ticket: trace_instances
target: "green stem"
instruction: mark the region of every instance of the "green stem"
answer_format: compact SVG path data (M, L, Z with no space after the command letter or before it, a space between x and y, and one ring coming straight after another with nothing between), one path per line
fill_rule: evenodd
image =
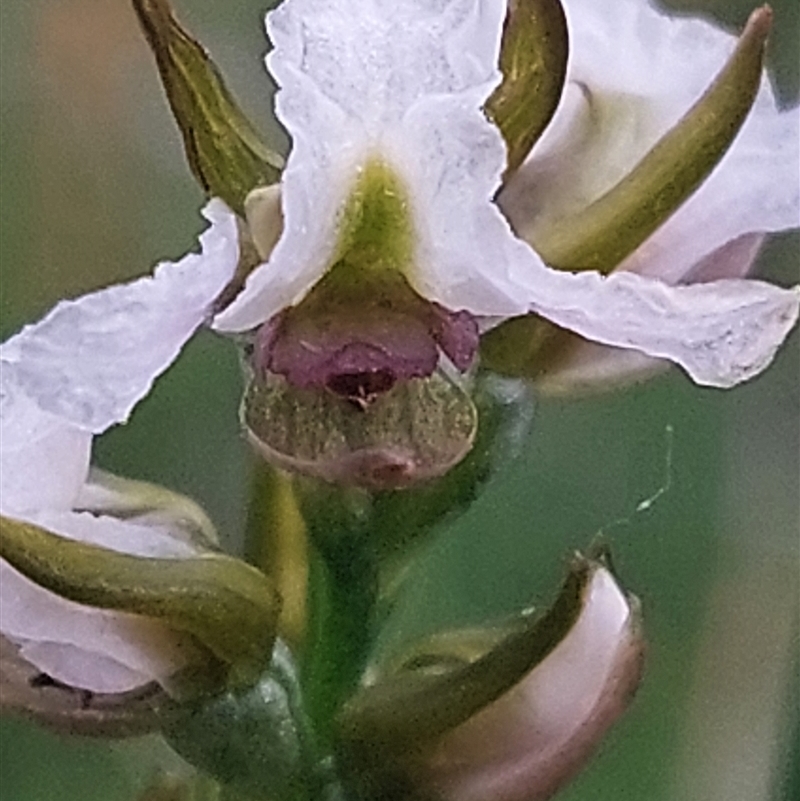
M334 718L342 704L355 689L365 666L373 636L375 603L377 598L377 572L374 558L357 541L351 540L323 554L315 550L311 559L309 589L309 618L305 658L300 672L307 710L323 748L331 747Z
M377 557L361 503L371 501L315 481L300 486L264 463L255 465L247 524L246 557L274 579L284 599L279 635L289 645L300 665L303 714L311 722L313 744L307 745L319 756L333 753L333 723L342 704L355 689L366 664L373 637L377 596ZM332 776L321 776L322 785L335 796L336 783ZM293 503L287 504L287 492Z

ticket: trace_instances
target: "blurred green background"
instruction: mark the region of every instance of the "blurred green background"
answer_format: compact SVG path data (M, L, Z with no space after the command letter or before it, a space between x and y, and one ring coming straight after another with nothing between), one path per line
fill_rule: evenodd
M676 372L627 393L572 403L541 403L526 454L491 487L471 512L439 537L407 582L392 626L395 635L406 638L443 624L474 621L552 598L572 549L585 547L601 528L612 541L620 575L643 602L649 645L647 675L632 710L606 741L599 756L562 798L574 801L786 801L800 799L800 730L797 711L799 547L798 494L800 426L800 338L796 332L771 369L758 381L729 393L698 389ZM200 226L200 192L192 182L148 52L126 0L4 0L0 6L0 90L2 94L0 225L2 336L41 316L56 300L145 272L161 258L175 258L191 247ZM126 426L104 436L95 451L99 465L124 475L157 481L196 497L208 509L231 549L240 545L250 457L237 425L240 379L235 351L229 344L206 333L195 339ZM116 744L61 739L19 721L0 722L0 797L4 801L126 801L134 799L151 778L159 751L150 740ZM261 65L263 0L180 0L180 17L211 50L250 113L267 128L270 85ZM798 0L775 0L776 24L770 55L780 96L787 103L798 96ZM798 282L798 236L774 239L761 258L760 274L785 283ZM702 9L733 25L741 25L753 0L679 0L674 9ZM665 485L667 425L674 429L669 489L647 513L633 513L638 503Z

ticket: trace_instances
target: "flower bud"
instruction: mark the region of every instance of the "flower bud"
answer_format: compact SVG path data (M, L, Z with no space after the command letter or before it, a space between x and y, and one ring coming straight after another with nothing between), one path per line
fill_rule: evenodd
M533 623L522 618L505 630L483 631L483 642L496 642L486 650L476 632L453 633L439 639L438 647L418 650L389 676L379 667L367 674L369 683L347 705L341 719L343 749L369 793L388 787L413 789L424 797L452 801L542 801L548 798L582 767L609 728L628 705L641 675L643 645L639 629L637 601L625 595L606 566L579 559L550 612Z
M440 740L433 753L419 763L419 783L434 789L441 797L458 801L538 801L549 798L585 764L609 728L625 710L640 680L642 645L631 606L607 570L597 569L584 591L583 608L575 624L558 646L511 690Z
M115 525L112 519L100 516L90 523L73 511L66 525L74 536L82 524L84 541L57 534L38 525L0 516L0 555L3 560L3 591L2 634L20 645L21 656L61 683L92 692L113 692L115 687L135 689L155 681L174 696L184 696L219 681L220 673L231 684L251 683L269 660L280 602L263 574L239 560L212 551L183 553L169 558L135 555L90 543L103 537L139 536L136 551L147 550L145 528L129 524ZM53 634L63 620L64 632ZM172 546L180 554L181 545Z

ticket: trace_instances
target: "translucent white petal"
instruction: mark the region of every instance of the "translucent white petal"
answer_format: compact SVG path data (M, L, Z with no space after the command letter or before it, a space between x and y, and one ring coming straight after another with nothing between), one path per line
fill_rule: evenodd
M100 657L144 676L144 683L155 680L163 684L175 673L198 656L190 638L173 631L159 621L135 615L86 607L63 599L33 584L4 562L0 562L0 631L13 642L28 647L28 661L54 678L77 687L98 691L123 691L131 688L126 686L109 689L105 683L115 679L103 676L103 661L96 663L97 670L83 674L87 654ZM47 644L46 661L37 661L33 646ZM62 653L56 654L57 645L66 646Z
M672 286L628 272L620 271L605 277L593 272L568 273L551 270L521 251L517 261L520 296L527 292L532 311L595 342L632 349L677 363L699 384L721 387L731 387L756 375L768 366L778 348L797 321L800 308L800 288L786 289L758 281L730 279L691 285Z
M199 325L209 318L212 303L235 272L239 251L235 217L220 200L212 200L202 212L212 225L200 236L202 254L191 253L176 263L165 262L157 266L154 275L58 304L42 321L27 327L0 347L3 360L16 364L19 385L45 411L58 415L74 425L98 433L126 419L137 402L148 393L155 378L176 358L182 347Z
M25 519L46 529L75 540L138 556L160 558L184 558L196 555L201 550L186 540L181 532L174 532L166 526L144 525L103 515L97 515L87 512L68 512L49 510L42 510L25 516Z
M696 283L707 282L727 278L734 278L745 277L751 270L767 235L760 233L747 233L728 242L705 256L693 265L689 271L680 275L678 283ZM673 283L669 278L664 278L665 283Z
M571 273L549 269L525 243L512 235L505 220L487 197L484 203L460 209L461 217L467 227L473 219L471 249L455 235L444 253L451 254L460 246L459 256L466 272L482 279L446 287L446 298L434 297L452 308L465 307L478 314L494 315L494 298L487 293L477 296L473 288L488 280L511 303L536 313L594 342L632 349L680 364L697 383L728 388L763 371L797 320L800 303L799 289L785 290L767 283L745 280L726 280L687 286L672 286L622 270L605 277L595 272Z
M667 369L671 363L665 360L649 357L640 352L605 346L575 336L559 356L556 364L535 379L538 393L555 396L580 395L618 388L650 378ZM763 234L748 234L733 240L702 259L681 280L688 283L713 281L724 278L743 277L750 271L764 239Z
M50 677L68 686L96 693L122 693L137 689L154 681L154 671L143 672L117 661L106 654L89 651L68 643L43 641L33 642L21 641L19 653L22 658Z
M569 633L544 661L510 691L443 738L422 760L427 763L420 784L449 801L535 801L550 797L555 789L582 765L608 727L623 710L639 675L640 648L632 627L630 605L609 573L601 568L595 574L587 591L586 605Z
M565 0L571 40L568 86L556 117L528 161L502 194L499 202L519 234L533 241L553 224L590 203L618 182L699 98L735 48L735 37L704 21L685 17L668 17L643 0L609 0L601 4L587 0ZM770 232L800 225L800 178L796 167L800 153L800 110L779 111L766 76L752 111L730 150L698 192L622 266L673 282L679 281L697 262L727 242L749 232Z
M17 376L17 365L4 362L0 363L0 509L7 514L19 514L43 508L67 510L72 506L86 477L89 466L92 435L43 410L21 390Z
M155 680L163 684L177 671L199 656L189 637L174 631L161 622L142 616L91 608L61 598L29 581L6 563L0 560L0 632L23 647L23 655L39 669L68 684L98 692L120 692L131 688L128 682L137 676L145 676L143 683ZM65 512L42 512L27 518L47 529L74 539L141 556L175 558L187 557L198 552L165 529L137 525L107 517ZM86 672L87 664L95 666ZM112 668L106 676L105 667Z
M479 109L500 76L496 68L501 26L505 11L505 0L415 0L399 3L392 0L288 0L268 16L268 31L275 48L268 57L268 68L281 88L276 99L276 112L292 138L292 150L283 178L284 231L268 262L250 275L245 291L215 321L221 330L244 330L256 326L283 307L299 300L328 267L336 241L338 211L354 186L359 167L372 157L382 158L395 167L406 184L416 223L429 229L428 239L436 239L443 227L468 235L459 221L459 208L448 205L456 198L467 206L474 193L462 174L465 167L497 185L505 157L501 139ZM433 261L445 248L433 253L423 244L415 284L425 295L442 294L448 285L465 281L479 293L478 281L459 266L457 253L444 264ZM493 305L498 313L505 313L509 305L502 297ZM497 296L490 281L484 291ZM470 195L458 198L460 188ZM447 273L445 285L438 278ZM431 196L439 203L431 208Z

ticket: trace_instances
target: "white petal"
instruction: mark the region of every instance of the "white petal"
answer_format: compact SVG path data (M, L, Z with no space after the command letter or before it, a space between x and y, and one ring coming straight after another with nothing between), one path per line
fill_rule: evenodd
M181 532L174 532L166 526L144 525L103 515L97 515L87 512L68 512L49 510L43 510L26 515L24 519L48 530L77 541L83 542L138 556L157 558L184 558L197 555L201 550L187 541Z
M173 631L159 621L134 615L85 607L63 599L33 584L4 562L0 562L0 631L9 639L23 647L23 655L34 665L54 678L76 687L101 692L119 692L131 689L125 674L143 677L139 684L155 681L166 684L171 676L197 657L196 649L187 636ZM102 673L106 660L113 665L120 665L127 669L120 678L115 669L108 677ZM96 657L100 658L93 670L87 671L85 665ZM40 651L34 646L48 646Z
M73 506L77 510L124 519L143 527L167 531L172 538L185 542L192 548L218 548L218 539L214 525L203 509L189 497L152 483L123 478L93 467L89 472L88 480L81 489Z
M765 369L797 320L800 309L800 288L786 290L763 282L730 279L688 286L673 286L629 272L618 271L606 277L591 271L572 273L550 269L523 241L515 238L488 196L484 203L459 210L465 224L474 232L471 251L461 241L460 262L482 280L474 285L482 288L482 281L493 281L496 289L512 302L592 341L632 349L679 364L697 383L727 388L748 379ZM468 308L476 314L491 315L498 313L489 307L495 301L487 292L478 297L468 281L446 288L446 297L433 297L451 308ZM453 253L460 242L456 235L446 252Z
M688 110L720 71L735 46L735 37L704 21L683 17L667 17L642 0L609 0L601 4L588 0L566 0L565 5L570 27L571 50L567 89L555 119L526 164L504 191L499 201L519 234L532 241L552 224L592 202L618 182ZM749 232L770 232L800 225L800 178L796 169L800 152L800 112L797 108L779 113L772 90L765 76L752 112L726 156L694 196L622 266L674 283L682 279L697 262L727 242Z
M680 283L702 283L727 278L734 278L745 277L751 270L767 235L760 233L748 233L731 240L722 246L705 256L688 271L680 276ZM673 283L668 279L661 279L668 283Z
M553 367L536 378L536 388L539 393L553 396L579 395L619 388L650 378L670 367L669 361L649 357L637 351L610 347L585 340L576 336L558 357L557 363ZM765 236L760 234L747 234L728 243L704 258L682 277L682 281L688 283L712 281L728 277L743 277L750 271Z
M288 0L268 16L268 31L275 48L268 57L268 68L280 87L275 110L292 138L292 151L284 173L282 191L284 231L268 262L250 275L245 291L215 321L221 330L244 330L256 326L280 309L299 300L327 269L336 243L338 213L354 185L359 167L375 156L394 166L409 189L415 220L431 227L431 237L441 228L456 225L458 232L468 237L450 203L462 188L472 194L463 166L497 186L505 157L501 139L479 109L500 76L496 68L501 27L505 12L505 0L469 0L390 2L386 0ZM457 258L435 265L423 252L416 287L429 297L441 274L452 267ZM448 274L448 284L468 279L462 270ZM510 304L501 299L494 306L502 314ZM431 194L440 202L431 209ZM497 295L490 283L485 291Z
M42 508L67 510L72 506L86 477L89 465L92 435L43 410L21 390L17 376L17 365L0 362L0 509L7 514L20 514Z
M628 272L615 272L606 278L592 271L574 274L551 270L533 260L529 254L519 254L520 295L523 291L523 280L531 301L531 310L593 341L639 351L650 356L665 358L678 364L699 384L721 387L731 387L756 375L768 366L778 348L797 321L800 308L800 288L785 289L758 281L730 279L692 285L672 286Z
M514 688L444 738L427 758L427 775L423 783L449 801L529 801L546 798L581 765L605 731L624 708L631 689L638 679L640 652L632 627L629 604L609 573L599 568L591 580L585 607L570 632L551 654Z
M146 685L155 679L152 671L142 671L132 668L109 657L105 654L88 651L67 643L42 641L36 642L21 641L19 655L42 672L66 685L95 693L124 693Z
M178 262L158 264L154 274L128 284L115 286L69 301L62 301L39 323L29 326L2 345L2 359L16 364L18 381L26 393L45 410L96 434L126 419L137 402L147 394L155 378L172 363L195 329L209 318L211 305L232 276L238 262L238 239L235 217L220 200L212 200L202 212L212 224L200 238L202 254L191 253Z
M136 615L87 607L61 598L29 581L6 563L0 560L0 632L23 647L23 655L40 670L65 683L98 692L121 692L131 688L128 683L138 677L145 677L139 684L155 680L165 684L172 675L198 656L190 637L172 630L160 621ZM27 516L31 522L70 538L127 553L150 557L182 558L198 552L165 529L137 525L107 517L65 512L44 512ZM104 672L104 664L112 668L108 676ZM87 664L94 664L93 670L86 671Z

